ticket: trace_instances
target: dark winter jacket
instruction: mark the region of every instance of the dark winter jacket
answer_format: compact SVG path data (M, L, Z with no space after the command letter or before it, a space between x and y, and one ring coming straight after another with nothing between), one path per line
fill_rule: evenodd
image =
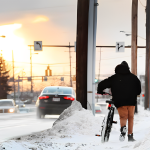
M137 102L137 95L140 95L141 91L141 84L139 79L135 75L131 73L128 66L126 66L119 64L121 65L116 66L115 71L116 74L115 74L108 78L102 81L98 84L97 93L102 94L103 94L103 90L107 88L111 88L111 90L113 98L114 103L117 108L123 106L135 106Z

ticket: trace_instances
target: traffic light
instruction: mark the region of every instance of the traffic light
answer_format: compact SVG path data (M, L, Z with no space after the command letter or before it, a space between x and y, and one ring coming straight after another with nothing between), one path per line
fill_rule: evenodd
M64 77L61 77L61 81L64 81Z
M95 83L99 82L98 81L98 79L95 79Z
M47 81L47 77L44 77L44 81Z
M45 70L45 76L52 76L52 71L49 66L47 66L47 70Z
M47 77L43 76L45 77L42 77L42 82L45 81L47 81Z
M28 79L26 79L30 82L31 81L31 77L28 77Z

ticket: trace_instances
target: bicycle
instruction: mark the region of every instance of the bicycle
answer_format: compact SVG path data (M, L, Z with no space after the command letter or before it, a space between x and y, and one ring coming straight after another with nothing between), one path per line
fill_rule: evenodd
M113 121L115 106L114 105L114 101L110 100L106 100L106 103L108 103L108 112L106 114L102 123L101 137L101 141L102 143L110 141L109 140L110 134L112 126L113 123L117 124L117 121ZM107 93L105 94L109 94L109 95L111 94Z

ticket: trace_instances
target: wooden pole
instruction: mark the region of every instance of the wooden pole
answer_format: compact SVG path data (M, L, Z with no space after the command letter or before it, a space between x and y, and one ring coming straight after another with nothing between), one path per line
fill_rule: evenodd
M146 16L146 61L145 76L145 100L144 105L145 109L149 108L150 107L149 103L150 99L150 0L147 0Z
M13 49L12 51L12 60L13 72L13 78L14 90L14 101L16 101L15 86L15 78L14 65L14 60Z
M89 0L78 0L77 11L77 29L76 46L76 98L81 104L83 108L87 109L87 54L88 36L88 20L89 4Z
M137 75L137 18L138 14L137 16L138 10L138 0L132 0L132 34L131 49L131 72L136 75Z
M132 0L132 34L131 49L131 72L136 75L137 75L137 26L138 10L138 0ZM136 103L135 109L135 113L136 113L138 112L137 105Z

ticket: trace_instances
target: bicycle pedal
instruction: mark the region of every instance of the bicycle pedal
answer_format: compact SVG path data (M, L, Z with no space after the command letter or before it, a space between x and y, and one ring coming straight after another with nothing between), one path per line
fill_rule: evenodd
M97 134L94 136L102 136L98 134Z
M117 124L117 121L113 121L112 123Z

